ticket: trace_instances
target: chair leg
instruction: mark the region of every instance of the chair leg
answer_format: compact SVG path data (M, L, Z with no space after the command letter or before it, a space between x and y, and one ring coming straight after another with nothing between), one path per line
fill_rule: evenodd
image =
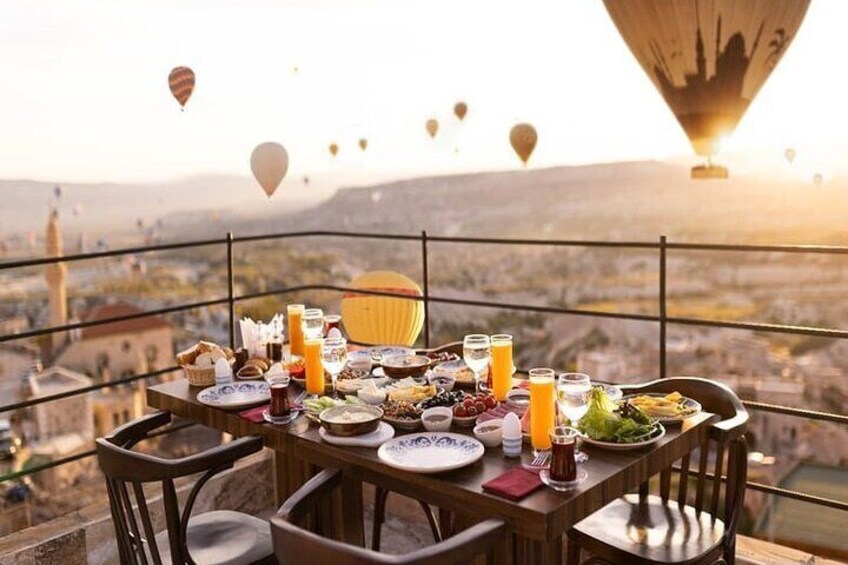
M580 547L575 540L571 539L567 539L567 558L566 565L579 565L581 553L580 552Z
M372 540L371 547L373 551L380 551L380 546L381 531L385 518L385 514L387 499L389 492L388 490L375 485L374 513L372 531Z
M429 524L435 543L441 542L443 538L439 523L431 507L426 503L422 501L418 501L419 504L424 512Z

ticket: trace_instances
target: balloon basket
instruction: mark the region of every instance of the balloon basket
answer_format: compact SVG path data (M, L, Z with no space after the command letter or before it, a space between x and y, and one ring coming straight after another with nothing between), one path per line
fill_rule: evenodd
M729 173L726 167L709 163L692 167L690 176L692 180L724 179L729 178Z

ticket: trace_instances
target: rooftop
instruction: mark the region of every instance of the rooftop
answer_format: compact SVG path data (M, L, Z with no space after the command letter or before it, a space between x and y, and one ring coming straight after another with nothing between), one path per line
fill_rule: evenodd
M88 327L81 329L81 339L90 339L110 336L123 333L136 333L163 328L170 328L171 324L159 316L144 317ZM144 311L127 303L105 304L83 312L80 316L81 322L87 322L140 314Z

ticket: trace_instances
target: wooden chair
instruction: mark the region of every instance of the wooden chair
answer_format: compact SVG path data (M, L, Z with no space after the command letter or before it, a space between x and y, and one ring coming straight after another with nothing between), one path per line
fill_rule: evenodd
M472 527L449 539L405 555L387 555L320 536L306 528L321 503L327 500L342 482L342 473L336 469L325 469L308 481L283 504L276 516L271 519L271 526L274 548L281 565L389 565L454 565L471 563L476 556L485 555L491 564L506 538L506 530L503 522L499 520L487 520Z
M385 520L385 514L389 490L375 484L374 512L371 548L376 551L380 550L382 526ZM435 541L440 542L448 532L437 518L431 506L424 501L416 500L426 517ZM436 348L416 350L421 354L446 352L462 356L462 342L454 342Z
M191 513L199 491L212 476L232 466L237 460L262 449L261 438L243 438L181 459L166 459L132 451L133 446L147 438L149 433L171 421L170 412L159 412L125 424L106 437L96 439L99 464L105 476L121 565L174 564L231 565L251 563L275 564L268 523L256 517L233 511L212 511L192 517ZM162 484L164 513L167 529L156 535L144 489L145 482ZM174 482L177 478L204 472L192 489L181 514ZM129 485L137 508L132 507Z
M736 395L725 385L700 378L678 377L658 380L642 385L621 387L625 394L678 392L700 402L704 410L718 415L722 419L710 427L708 439L697 449L683 457L678 464L667 467L659 473L659 495L649 495L649 483L644 483L637 494L630 494L611 503L574 526L568 533L568 565L579 564L581 547L603 562L627 564L691 564L734 563L736 534L743 506L747 472L747 448L744 434L747 427L748 413ZM671 498L671 477L675 470L680 472L676 498ZM690 457L696 453L698 460L697 471L690 470ZM726 482L722 498L722 476L726 460ZM690 480L694 480L694 500L689 495Z

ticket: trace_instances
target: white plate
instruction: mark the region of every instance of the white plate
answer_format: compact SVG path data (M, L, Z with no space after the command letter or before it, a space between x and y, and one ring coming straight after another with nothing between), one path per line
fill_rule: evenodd
M457 469L474 463L483 456L485 449L481 442L465 435L443 432L426 432L405 435L388 441L378 448L378 457L390 467L412 472L428 474Z
M655 443L665 436L666 431L662 424L656 422L656 430L651 438L640 442L630 443L622 443L608 442L596 440L590 438L584 434L580 434L580 440L587 444L605 449L616 451L625 451L638 449Z
M686 397L682 397L683 402L690 411L682 415L671 417L655 417L659 422L665 425L673 425L682 423L683 421L696 415L702 411L702 407L700 403L693 399ZM621 400L625 400L639 396L657 397L661 398L666 395L659 393L646 393L644 394L632 394L622 397ZM650 417L653 417L649 414L646 414Z
M270 401L270 390L268 384L264 381L241 381L228 384L214 386L204 389L198 393L197 398L198 402L215 407L227 409L234 409L246 407Z
M374 431L364 435L349 437L335 436L326 431L323 427L319 428L319 434L323 441L334 445L345 446L374 447L378 447L394 437L395 431L393 427L387 423L380 421L378 428Z

